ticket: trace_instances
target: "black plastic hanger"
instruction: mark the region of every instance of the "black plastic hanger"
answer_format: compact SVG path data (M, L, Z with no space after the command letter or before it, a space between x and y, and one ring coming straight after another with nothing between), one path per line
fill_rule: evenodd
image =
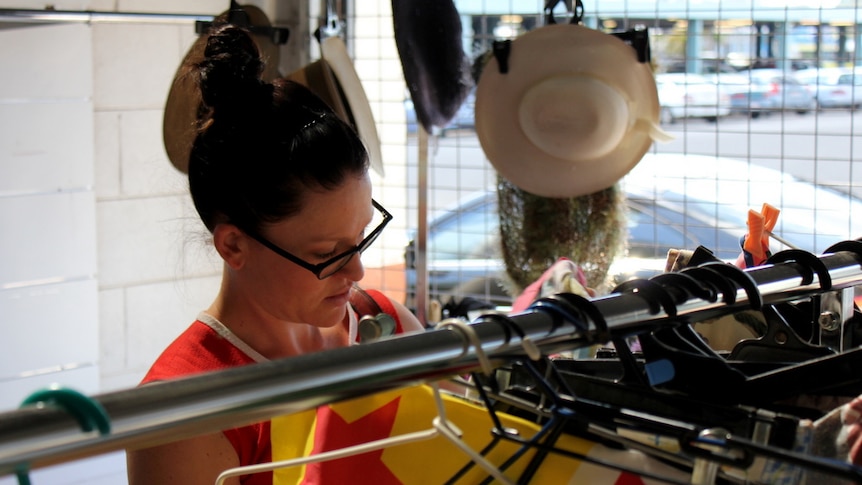
M735 345L728 357L729 360L740 360L750 362L775 362L787 364L792 364L830 355L834 355L835 351L830 348L810 343L802 339L787 321L785 315L795 309L790 305L782 305L783 311L779 310L776 306L768 305L761 310L767 322L767 328L764 335L756 339L746 339ZM809 314L807 321L811 325L811 319Z

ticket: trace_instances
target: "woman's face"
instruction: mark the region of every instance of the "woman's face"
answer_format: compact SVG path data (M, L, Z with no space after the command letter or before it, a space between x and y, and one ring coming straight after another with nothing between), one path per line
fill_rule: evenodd
M250 258L243 270L243 281L250 287L249 297L255 299L259 309L281 321L310 324L320 327L330 327L342 321L345 316L351 287L364 276L364 271L359 255L354 255L343 268L327 278L320 281L314 273L280 256L249 237L251 247ZM349 176L339 188L331 191L309 191L304 199L302 210L297 214L275 224L264 226L261 230L262 236L281 248L311 264L319 264L356 246L372 228L368 227L375 213L371 197L371 184L367 174L360 177Z

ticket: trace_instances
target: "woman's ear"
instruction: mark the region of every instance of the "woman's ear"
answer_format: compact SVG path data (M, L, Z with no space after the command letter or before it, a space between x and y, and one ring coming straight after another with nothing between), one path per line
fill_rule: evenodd
M247 235L236 226L228 223L217 224L212 234L215 248L227 265L233 269L239 269L244 265L249 249Z

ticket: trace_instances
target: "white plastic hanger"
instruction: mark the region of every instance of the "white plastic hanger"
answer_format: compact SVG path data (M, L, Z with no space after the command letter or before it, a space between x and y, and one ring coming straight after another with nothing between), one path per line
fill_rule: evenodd
M385 438L336 450L320 453L310 456L259 464L236 467L225 470L216 479L215 485L223 485L225 480L231 477L271 471L284 468L337 459L419 441L431 439L441 435L470 457L473 461L501 483L508 485L514 485L514 482L504 475L502 471L483 456L468 446L462 439L462 431L447 419L443 401L437 382L427 384L432 388L438 415L432 421L432 427L426 430ZM481 342L474 329L467 324L457 319L449 319L438 324L437 328L451 327L455 328L468 338L475 348L482 370L490 374L493 368L487 356L481 347ZM465 351L470 348L467 344Z

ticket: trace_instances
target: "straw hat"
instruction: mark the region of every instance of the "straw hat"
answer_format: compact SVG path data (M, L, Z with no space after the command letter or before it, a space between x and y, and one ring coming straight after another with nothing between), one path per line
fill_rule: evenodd
M322 59L310 64L285 77L304 85L326 102L343 120L354 126L367 148L371 166L378 174L383 175L381 148L370 105L342 40L337 37L330 37L321 41ZM183 173L187 173L190 151L196 135L196 124L199 114L201 97L192 72L194 65L201 61L206 43L206 35L201 35L191 47L180 65L170 89L165 108L163 123L163 139L166 151L172 164ZM266 66L261 78L269 82L281 76L277 70L279 59L279 49L272 37L252 31ZM251 27L271 26L264 13L256 7L247 5L240 7L247 13ZM216 18L215 23L228 21L229 11Z
M201 97L193 74L194 66L202 61L207 40L207 35L200 35L188 51L177 71L168 94L163 117L163 141L169 160L180 171L187 174L190 151L196 135L196 122L200 111ZM277 71L279 61L279 48L272 36L256 32L253 36L257 43L266 66L262 78L267 81L271 81L280 75ZM247 16L248 23L255 27L272 27L264 12L257 7L248 5L240 6L232 2L232 8L214 19L213 24L227 23L232 19L231 15L236 15L236 8L241 8Z
M618 38L583 26L571 24L554 24L531 31L512 41L502 73L498 59L492 57L484 68L477 87L475 110L477 134L484 152L499 174L526 191L540 196L559 198L575 197L599 191L612 186L634 167L655 140L669 140L669 136L659 128L659 102L654 78L649 64L638 62L636 50Z

